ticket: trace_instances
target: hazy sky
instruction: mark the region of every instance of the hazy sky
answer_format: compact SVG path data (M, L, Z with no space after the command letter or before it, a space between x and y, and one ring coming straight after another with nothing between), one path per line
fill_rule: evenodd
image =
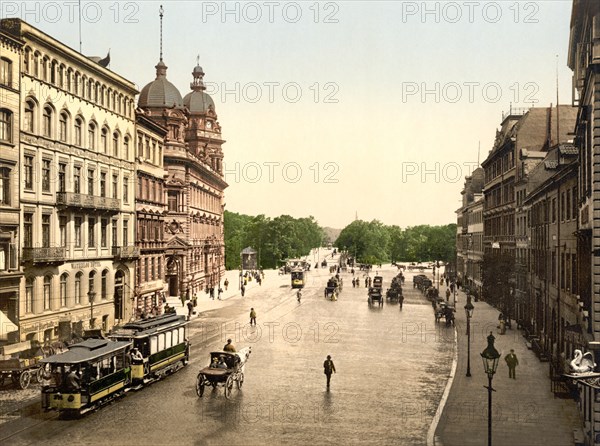
M163 49L169 80L186 95L198 54L208 88L215 101L224 140L227 210L249 214L313 216L324 226L343 227L356 217L404 226L455 223L465 176L476 167L479 141L482 162L491 148L503 114L511 107L555 105L557 60L561 103L571 103L571 73L566 65L572 1L364 2L199 2L185 1L97 2L81 1L83 54L104 57L110 48L111 69L142 87L156 77L154 68L159 58L159 5L164 4ZM2 18L18 16L71 47L79 49L77 1L38 2L2 1L0 7Z

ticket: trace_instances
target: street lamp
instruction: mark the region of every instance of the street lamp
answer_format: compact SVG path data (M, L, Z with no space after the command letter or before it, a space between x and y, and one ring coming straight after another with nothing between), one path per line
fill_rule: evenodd
M468 348L467 365L467 369L466 376L471 378L470 365L470 320L473 315L474 307L471 301L471 295L467 293L467 303L464 307L466 315L467 321L467 325L466 332L468 339Z
M90 329L94 328L94 301L96 293L93 291L89 291L88 293L88 297L90 304L91 308L90 317Z
M492 446L492 392L496 390L492 388L492 379L497 369L500 356L499 352L495 349L494 344L495 338L491 331L490 334L487 338L488 345L481 354L485 372L488 376L488 386L483 386L488 389L488 446Z

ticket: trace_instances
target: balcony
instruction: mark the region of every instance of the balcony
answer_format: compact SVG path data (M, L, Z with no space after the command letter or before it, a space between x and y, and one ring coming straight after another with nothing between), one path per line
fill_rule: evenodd
M129 259L138 258L140 254L139 247L133 246L112 246L112 253L113 257L120 259Z
M25 262L40 263L64 263L67 259L67 249L64 247L44 247L42 248L23 248L22 260Z
M56 202L58 206L62 206L83 209L93 209L114 212L118 212L121 207L121 200L113 198L95 196L91 195L67 192L57 192L56 197Z

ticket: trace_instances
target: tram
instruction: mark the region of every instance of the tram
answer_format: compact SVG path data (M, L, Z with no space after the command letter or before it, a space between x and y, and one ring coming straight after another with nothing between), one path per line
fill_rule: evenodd
M189 358L189 352L190 344L187 338L187 322L185 316L168 314L149 319L127 323L122 326L115 327L108 337L116 341L129 341L133 343L133 348L138 350L143 359L133 360L131 368L133 384L139 386L161 378L167 374L174 372L179 368L187 365Z
M301 268L296 268L291 271L291 285L292 289L299 288L303 288L305 284L305 271Z

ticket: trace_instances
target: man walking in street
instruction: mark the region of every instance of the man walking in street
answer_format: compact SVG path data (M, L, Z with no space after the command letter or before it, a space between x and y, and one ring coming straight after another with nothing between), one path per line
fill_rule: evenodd
M336 373L336 370L333 362L330 355L327 355L327 359L325 360L323 365L324 367L324 374L326 375L327 381L327 389L329 390L330 385L330 381L332 373Z
M256 313L254 309L255 308L251 308L250 315L250 325L252 325L256 326Z
M194 306L193 307L193 303L190 299L187 304L188 308L188 321L191 320L193 314L193 310Z
M505 355L505 360L507 364L509 371L509 378L516 379L516 367L519 363L516 355L515 354L513 349L511 349L509 354Z

